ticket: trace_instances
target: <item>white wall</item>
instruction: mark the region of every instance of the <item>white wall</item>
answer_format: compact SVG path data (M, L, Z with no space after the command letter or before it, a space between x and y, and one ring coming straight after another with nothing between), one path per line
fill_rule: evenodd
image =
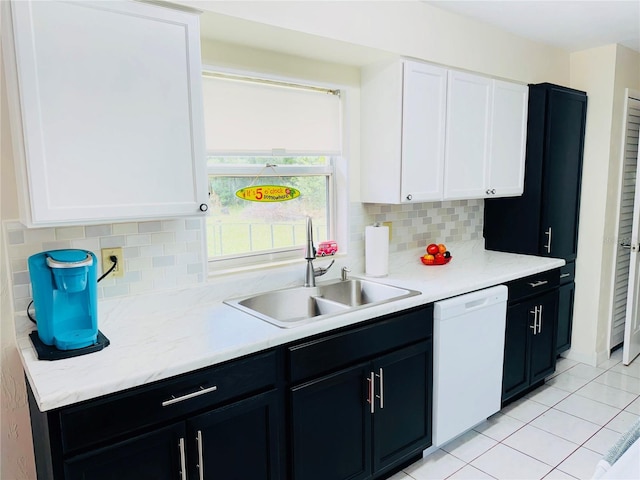
M586 132L582 183L581 211L579 223L578 255L576 263L576 291L572 343L572 347L568 354L570 358L594 365L608 358L607 343L609 318L611 314L613 265L617 237L616 222L620 192L620 146L622 131L622 113L625 87L638 88L640 69L640 54L616 45L609 45L575 53L571 54L571 87L586 91L588 96Z
M529 83L550 82L568 85L569 77L569 54L565 51L530 41L488 25L431 6L416 0L396 1L233 1L179 0L184 4L203 10L305 33L402 55L423 59L450 66ZM251 29L246 29L244 43L251 43Z
M17 480L35 480L35 470L30 426L23 371L16 347L12 305L12 295L8 261L4 236L0 231L0 387L0 479ZM0 72L0 219L17 217L17 198L12 160L10 135L4 73L4 68Z

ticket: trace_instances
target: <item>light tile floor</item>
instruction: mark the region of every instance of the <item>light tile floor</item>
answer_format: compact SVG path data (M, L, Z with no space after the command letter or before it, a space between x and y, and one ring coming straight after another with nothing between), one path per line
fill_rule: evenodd
M622 350L615 351L607 363L597 368L566 359L559 359L554 375L547 379L546 384L519 400L509 405L477 427L394 475L389 480L481 479L518 480L531 479L561 480L590 479L597 463L603 455L640 415L640 359L625 367L621 362Z

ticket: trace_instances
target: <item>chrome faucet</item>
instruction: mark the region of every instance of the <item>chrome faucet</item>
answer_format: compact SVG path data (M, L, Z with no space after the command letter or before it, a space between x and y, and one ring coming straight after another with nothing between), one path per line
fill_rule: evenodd
M324 275L331 267L336 260L332 260L330 264L326 267L322 267L314 268L313 261L316 257L316 250L313 241L313 230L311 217L307 217L306 222L306 237L305 258L307 261L304 287L316 287L315 277Z

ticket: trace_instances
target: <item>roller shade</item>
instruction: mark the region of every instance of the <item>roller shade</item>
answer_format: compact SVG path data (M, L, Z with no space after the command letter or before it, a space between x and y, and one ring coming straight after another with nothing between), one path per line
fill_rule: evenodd
M209 154L222 155L338 155L341 151L341 117L340 96L329 90L293 87L282 85L212 76L205 74L203 78L204 107L207 150Z

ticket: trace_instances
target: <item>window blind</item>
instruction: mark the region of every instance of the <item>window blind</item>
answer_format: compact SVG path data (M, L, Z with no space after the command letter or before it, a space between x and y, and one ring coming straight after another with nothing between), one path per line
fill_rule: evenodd
M205 75L203 81L204 106L207 150L209 154L220 155L320 155L338 155L341 151L341 116L340 97L329 90L296 87L276 84Z

